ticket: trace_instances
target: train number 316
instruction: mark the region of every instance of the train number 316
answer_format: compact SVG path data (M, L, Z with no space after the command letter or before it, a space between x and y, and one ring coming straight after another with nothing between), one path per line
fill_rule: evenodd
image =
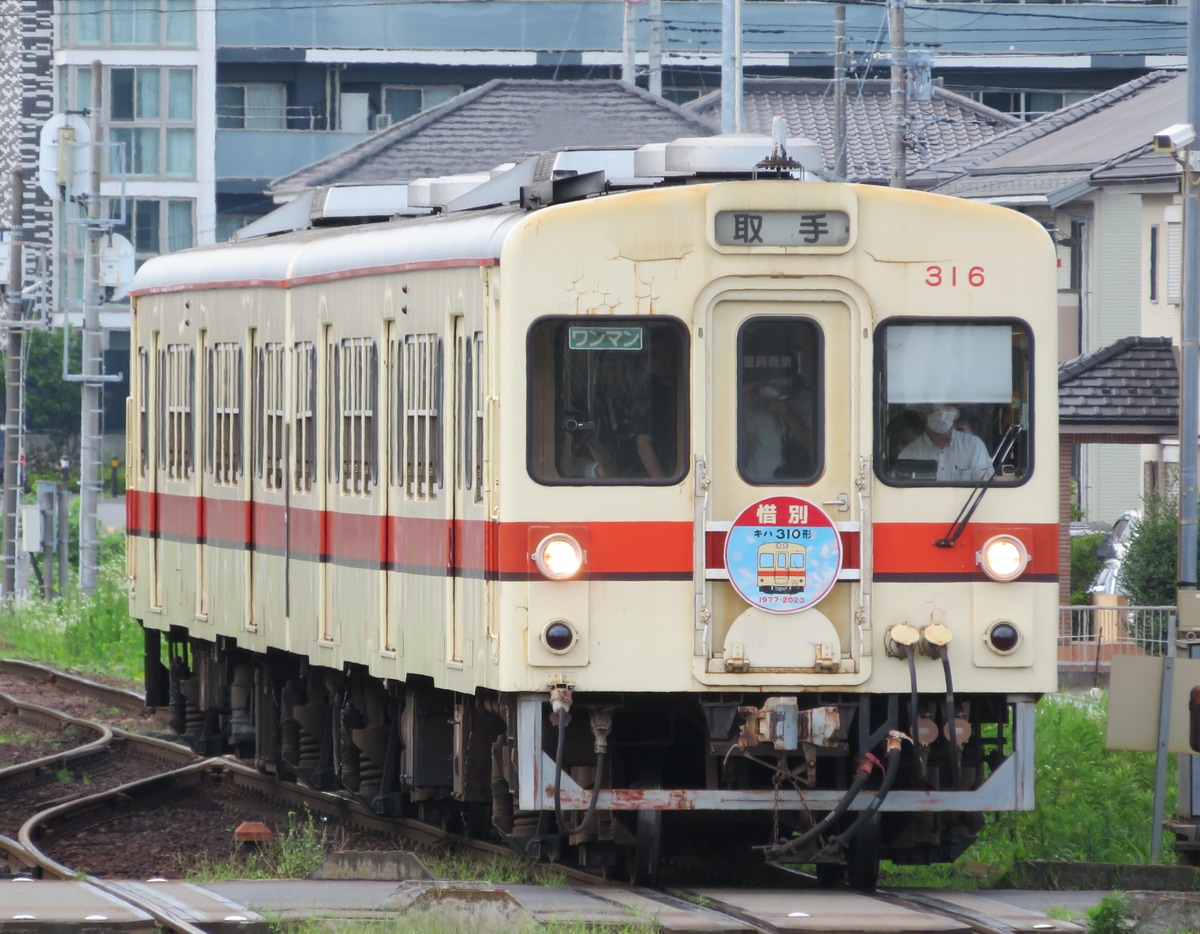
M924 281L927 286L934 287L948 286L955 287L962 283L972 287L982 287L985 282L985 271L983 266L972 266L963 272L956 266L944 267L940 265L931 265L926 267L927 276Z

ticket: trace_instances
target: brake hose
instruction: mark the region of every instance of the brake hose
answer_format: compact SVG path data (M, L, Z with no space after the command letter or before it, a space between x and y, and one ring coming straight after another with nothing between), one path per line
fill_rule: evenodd
M902 741L907 737L898 731L893 730L888 734L886 760L884 767L884 776L880 786L871 802L858 814L853 824L843 833L830 842L822 853L835 852L851 841L866 823L880 808L894 784L898 770Z
M873 754L867 753L860 762L850 785L833 810L823 819L799 837L782 844L778 843L768 847L761 847L768 858L780 858L801 849L826 831L849 810L851 804L865 785L872 771L877 767L882 768L882 764Z
M555 814L561 831L571 835L580 833L590 825L595 812L599 796L604 757L604 752L597 749L597 755L593 788L584 817L577 825L569 825L564 817L561 805L561 783L567 714L563 710L558 716L558 734L555 764L554 796Z
M948 645L943 645L938 648L938 653L942 661L945 676L947 712L947 729L952 749L952 777L957 780L961 774L961 749L958 742L956 723L956 712L951 667L948 655Z

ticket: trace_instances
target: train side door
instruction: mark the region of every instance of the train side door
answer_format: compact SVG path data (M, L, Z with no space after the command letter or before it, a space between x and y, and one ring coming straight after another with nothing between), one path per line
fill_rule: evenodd
M706 509L706 603L711 613L700 677L713 683L735 682L739 676L794 678L796 672L859 674L854 616L859 603L860 441L858 310L842 296L827 293L746 291L726 294L711 306L708 321L708 473L711 480Z
M458 315L453 318L453 396L447 400L450 413L449 427L453 441L452 461L453 477L448 485L453 499L450 541L450 561L452 580L450 627L447 636L447 658L452 662L468 662L474 650L473 639L483 632L484 584L482 572L484 559L482 467L483 445L483 333L471 330L464 316Z

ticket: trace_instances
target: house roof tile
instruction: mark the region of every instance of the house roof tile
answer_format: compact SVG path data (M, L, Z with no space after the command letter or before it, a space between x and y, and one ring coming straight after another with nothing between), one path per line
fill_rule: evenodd
M790 135L807 138L820 144L824 169L831 172L836 164L837 144L833 81L820 79L746 78L743 83L744 130L769 135L773 116L786 118ZM984 142L1020 124L1015 118L937 86L930 101L909 103L906 160L925 167ZM848 83L846 174L849 181L887 183L891 163L889 131L890 81L868 80ZM720 123L720 94L718 90L686 105L684 109Z
M1060 363L1058 375L1060 424L1076 426L1087 423L1095 426L1118 427L1126 423L1147 424L1169 428L1177 427L1179 382L1175 351L1168 337L1127 337L1098 350Z
M273 181L269 190L278 194L332 185L397 184L424 177L485 171L535 152L571 147L627 147L688 137L715 135L717 128L704 118L639 89L615 80L567 82L563 81L497 79L480 86L374 134L357 144Z

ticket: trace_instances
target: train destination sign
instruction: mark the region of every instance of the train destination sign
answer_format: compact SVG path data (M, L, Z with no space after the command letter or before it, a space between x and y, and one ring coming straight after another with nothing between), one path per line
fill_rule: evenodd
M727 534L725 549L725 564L733 587L750 604L768 612L779 614L797 612L814 606L829 593L837 579L842 565L841 537L831 518L816 504L793 496L773 496L752 504L740 513Z
M724 245L745 246L843 246L849 242L850 227L848 214L844 211L828 210L800 211L789 210L785 211L719 211L715 219L715 235L717 243Z
M643 347L643 329L638 327L594 326L589 327L571 326L568 332L568 350L613 350L640 351Z

